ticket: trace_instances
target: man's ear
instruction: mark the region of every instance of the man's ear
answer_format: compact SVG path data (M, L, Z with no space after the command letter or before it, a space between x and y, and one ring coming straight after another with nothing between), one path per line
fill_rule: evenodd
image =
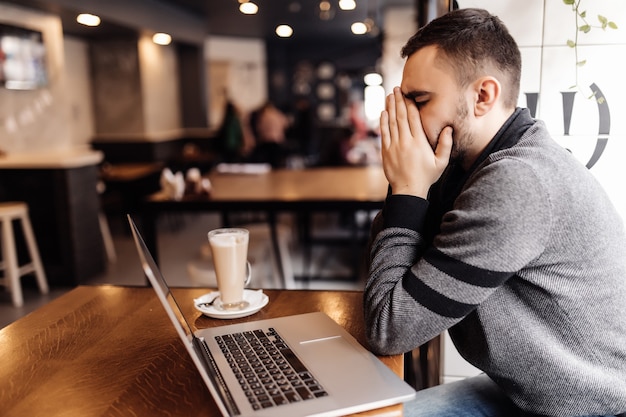
M495 77L489 76L478 78L474 84L476 96L476 100L474 104L475 117L479 117L483 116L489 112L499 100L501 93L501 84Z

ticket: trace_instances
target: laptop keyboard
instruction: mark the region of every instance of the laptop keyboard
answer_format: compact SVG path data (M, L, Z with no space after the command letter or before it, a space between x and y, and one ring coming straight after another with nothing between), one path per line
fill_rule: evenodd
M224 354L239 383L249 400L253 409L257 410L281 405L323 397L329 395L273 328L265 330L257 330L231 334L215 337L217 343Z

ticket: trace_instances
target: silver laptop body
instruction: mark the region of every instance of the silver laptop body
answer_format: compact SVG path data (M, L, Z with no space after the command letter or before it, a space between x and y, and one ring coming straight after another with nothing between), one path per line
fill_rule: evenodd
M199 330L194 333L183 315L166 282L145 244L132 218L128 216L129 221L144 272L153 287L223 416L287 417L306 416L340 416L392 405L412 399L416 392L372 354L363 347L344 329L325 314L321 312L234 324ZM267 381L263 378L238 369L232 362L242 362L247 368L253 364L253 360L240 358L243 348L233 355L229 350L234 339L246 339L245 343L265 345L265 353L278 350L281 360L275 363L270 359L260 358L266 373L285 373L285 382L295 383L295 388ZM253 340L259 334L262 342Z

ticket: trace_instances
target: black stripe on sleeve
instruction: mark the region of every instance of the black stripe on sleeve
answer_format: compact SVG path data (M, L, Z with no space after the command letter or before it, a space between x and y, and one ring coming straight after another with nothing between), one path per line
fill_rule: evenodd
M442 272L456 279L478 287L489 288L495 288L503 284L513 274L509 272L500 272L483 269L464 263L451 257L436 249L431 247L427 251L424 255L423 260L427 262Z
M429 310L441 316L452 318L462 318L471 312L477 306L475 305L462 303L448 298L429 287L420 280L409 270L404 276L402 281L403 287L412 297L417 302Z

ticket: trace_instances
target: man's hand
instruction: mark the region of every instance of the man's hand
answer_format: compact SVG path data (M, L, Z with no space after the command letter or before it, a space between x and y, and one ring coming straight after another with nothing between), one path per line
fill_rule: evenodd
M399 88L395 87L393 93L387 97L386 110L381 113L380 124L382 140L382 147L381 152L384 171L394 194L405 194L426 198L431 185L438 180L449 162L452 145L452 127L448 126L441 131L434 151L423 129L418 110L415 104L404 98Z

